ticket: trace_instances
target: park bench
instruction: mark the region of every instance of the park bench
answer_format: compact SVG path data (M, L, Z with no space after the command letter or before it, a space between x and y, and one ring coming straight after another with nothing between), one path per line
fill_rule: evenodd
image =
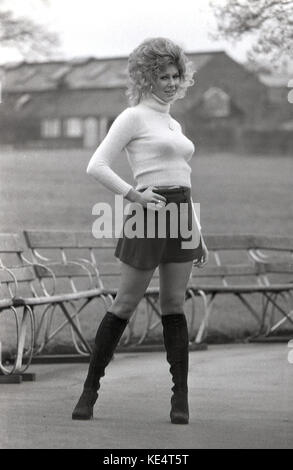
M0 307L0 315L4 316L5 312L13 315L16 323L16 352L13 366L6 366L2 360L1 341L0 345L0 372L2 381L10 376L17 380L21 377L29 378L29 374L23 375L31 362L33 355L43 348L43 341L38 345L38 340L45 323L52 322L52 317L58 308L66 320L53 332L53 336L67 324L69 324L73 335L75 344L81 354L90 354L91 348L85 337L82 333L76 319L81 311L94 299L101 298L103 301L103 293L101 288L94 285L90 271L84 263L66 260L62 262L43 263L29 258L29 253L21 235L5 233L0 235L0 286L1 290ZM75 280L83 280L83 288L77 290ZM62 289L58 288L61 284L57 280L62 281ZM45 342L49 340L45 334Z
M208 332L208 324L216 296L220 294L227 294L236 296L246 308L257 322L258 328L256 335L272 333L286 321L293 323L291 302L293 285L292 255L293 251L293 238L285 237L245 235L207 235L205 239L210 253L209 263L201 269L194 266L186 293L186 302L191 301L192 309L188 317L190 338L195 345L202 344ZM103 290L105 297L111 301L116 295L120 272L119 262L114 258L114 250L117 242L116 238L94 238L91 232L25 231L26 242L34 254L34 261L47 262L51 259L41 255L41 250L58 251L62 259L70 257L84 263L93 269L92 273L96 283ZM141 345L152 331L160 325L159 290L159 277L157 269L144 297L145 305L140 320L144 319L144 326L137 343ZM141 309L137 309L129 323L124 344L130 344L134 334L136 318ZM195 297L200 297L203 303L202 318L199 328L195 332L195 322L199 315ZM262 308L257 311L248 298L252 294L260 294L262 298ZM274 317L278 311L282 318L273 324ZM287 296L284 309L280 300ZM72 251L66 255L66 250Z
M116 294L120 273L120 264L113 255L117 239L109 238L95 239L91 232L46 231L28 230L22 234L0 234L0 283L2 295L0 301L0 312L11 312L15 318L17 334L17 349L13 366L9 369L0 361L1 374L18 376L25 371L34 355L41 353L46 345L66 326L70 327L74 346L79 355L89 356L91 349L80 321L81 315L85 315L88 306L100 315L108 308ZM293 251L293 239L288 237L266 237L250 235L206 235L205 239L210 253L209 263L201 269L194 267L186 291L186 302L192 303L188 317L189 334L192 346L199 347L204 344L208 331L208 326L216 296L224 294L236 296L251 314L257 323L256 335L273 333L286 321L293 325L292 293L293 285L292 255ZM161 325L159 302L159 278L157 269L139 307L134 313L123 338L123 345L131 348L134 340L140 347L144 344L151 332ZM261 295L262 301L261 308L257 310L250 301L251 294ZM55 327L53 319L60 318L60 312L65 319ZM202 299L203 309L198 308L196 299ZM194 326L202 311L199 327ZM21 310L21 320L18 319L17 310ZM140 324L138 339L136 323ZM25 341L29 339L30 343L25 349ZM30 328L30 339L28 335L28 323ZM97 300L99 305L93 305ZM280 318L274 318L278 313Z
M292 303L293 283L293 237L246 235L236 234L238 235L207 235L205 239L210 255L208 264L200 270L194 266L187 289L192 299L194 309L195 307L195 296L201 296L203 303L203 319L198 330L195 342L201 342L205 339L208 329L208 324L213 308L216 296L225 294L236 296L251 314L258 324L258 329L252 337L267 336L276 331L286 320L293 326L293 307ZM261 295L261 308L257 311L250 301L252 294ZM278 313L281 319L274 320Z

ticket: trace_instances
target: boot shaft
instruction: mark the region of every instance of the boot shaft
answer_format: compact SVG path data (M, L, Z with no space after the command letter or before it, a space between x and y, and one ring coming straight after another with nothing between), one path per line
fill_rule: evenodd
M189 342L187 322L184 314L170 314L162 316L163 334L167 360L170 365L170 371L174 385L172 389L173 392L182 391L187 392L188 388L187 382L188 378L188 373L189 353L188 348Z
M110 312L107 312L101 322L96 333L94 347L91 356L87 377L84 385L84 389L91 389L97 391L100 386L100 380L105 374L105 369L111 360L121 337L129 321L122 319Z

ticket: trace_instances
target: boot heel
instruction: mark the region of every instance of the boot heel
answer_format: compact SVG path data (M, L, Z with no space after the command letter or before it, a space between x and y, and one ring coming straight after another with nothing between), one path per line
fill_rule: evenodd
M99 395L95 392L89 391L83 391L83 392L74 410L73 409L72 418L74 420L89 420L93 418L93 407L95 403L98 396Z
M183 392L177 392L172 396L171 401L171 409L170 414L171 422L174 424L188 424L189 422L189 411L188 404L187 393Z
M78 411L74 410L72 414L72 420L89 420L93 419L93 410L85 412L80 413L80 411Z
M171 423L174 424L189 424L189 418L188 414L184 413L185 412L173 411L170 412Z

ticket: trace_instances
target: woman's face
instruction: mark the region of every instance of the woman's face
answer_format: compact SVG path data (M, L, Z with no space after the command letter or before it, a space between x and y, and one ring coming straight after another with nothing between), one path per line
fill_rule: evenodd
M152 93L153 93L164 101L169 102L175 98L180 81L180 77L178 69L174 64L170 64L161 72L159 74L157 78L152 85Z

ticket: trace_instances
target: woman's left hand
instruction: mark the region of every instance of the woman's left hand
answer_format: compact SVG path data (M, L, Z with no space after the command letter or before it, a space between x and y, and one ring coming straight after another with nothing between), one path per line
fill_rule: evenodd
M207 264L209 256L209 253L206 245L203 239L203 237L201 237L202 247L203 253L201 257L201 258L194 260L193 265L195 267L201 268Z

